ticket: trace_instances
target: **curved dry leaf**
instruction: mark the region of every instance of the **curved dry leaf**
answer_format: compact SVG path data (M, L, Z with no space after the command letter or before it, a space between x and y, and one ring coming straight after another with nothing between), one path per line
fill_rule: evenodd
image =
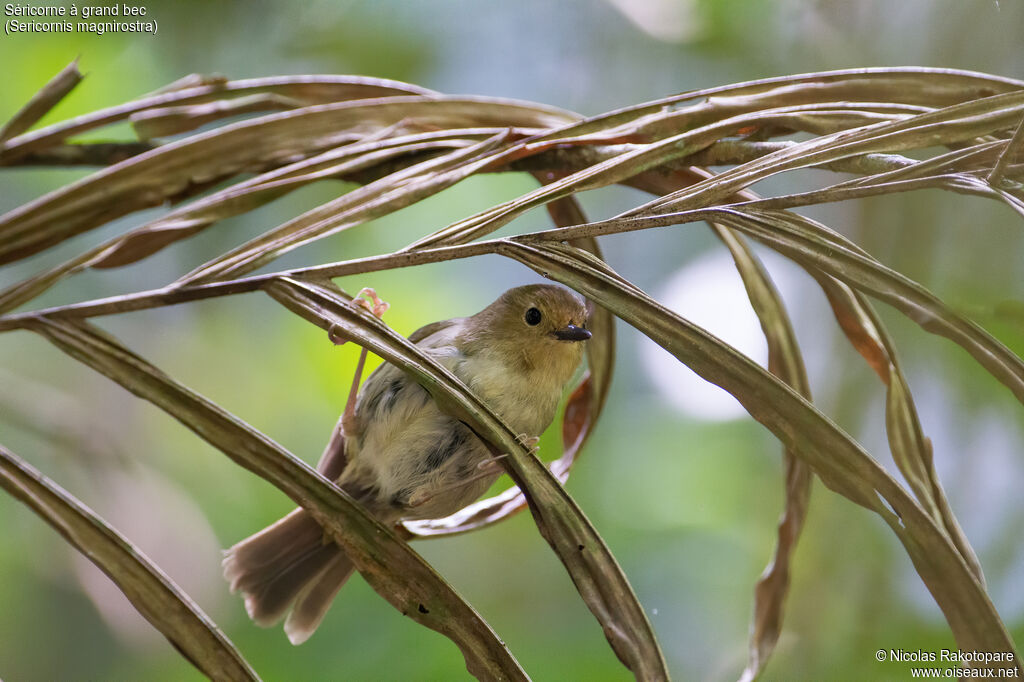
M887 388L886 407L886 429L893 458L921 505L946 532L980 583L984 585L983 573L977 557L950 508L934 466L931 442L924 434L908 384L899 366L896 352L892 342L870 304L863 295L826 275L812 273L822 288L843 331L854 347L875 370Z
M1017 91L964 103L886 123L881 123L819 137L794 145L725 171L706 181L660 198L627 212L622 216L647 215L658 212L680 211L713 204L756 182L785 171L809 167L863 154L904 150L965 142L1005 128L1019 119L1024 109L1024 91Z
M962 172L989 167L999 150L1007 147L1007 141L1002 140L985 141L959 148L922 160L915 160L911 163L884 173L880 173L861 178L856 178L831 186L836 189L868 185L953 172Z
M451 639L462 651L469 671L480 679L517 680L528 679L510 652L482 618L427 563L388 528L379 523L345 493L260 432L174 380L108 336L85 323L38 317L31 328L70 356L107 376L139 397L152 402L243 467L266 479L311 513L351 559L368 583L401 613Z
M705 220L720 222L758 240L806 268L812 267L894 306L927 331L948 338L966 350L994 377L1009 388L1020 401L1024 402L1024 361L982 328L953 311L924 287L876 261L854 243L817 222L789 211L756 207L752 204L733 204L639 218L618 218L563 230L554 230L526 236L530 239L549 241L588 235L609 234ZM492 243L485 242L489 251Z
M195 285L238 276L249 272L302 245L360 224L368 220L386 215L446 189L484 168L495 158L507 152L505 147L512 134L508 129L465 148L453 150L391 174L349 192L333 200L308 211L224 254L200 266L176 281L175 286Z
M777 542L773 556L755 585L754 596L754 614L750 632L748 663L740 675L740 682L751 682L759 677L774 650L781 632L785 605L790 585L790 566L795 548L803 528L808 509L812 475L811 468L788 448L783 455L785 506L777 524Z
M777 541L773 557L755 585L753 617L750 635L748 662L740 677L741 682L748 682L757 678L773 652L781 631L785 604L790 584L790 563L807 515L812 476L809 467L789 449L783 451L785 505L777 526ZM764 266L742 237L723 225L710 222L711 228L729 250L743 282L753 309L759 320L768 345L768 370L791 386L810 402L810 389L802 357L793 328L783 302ZM645 174L629 180L631 185L656 194L667 193L714 176L704 168L691 168L668 175ZM757 195L745 190L735 195L734 200L757 200Z
M140 209L158 205L196 185L206 185L241 172L289 162L369 135L407 120L415 128L431 125L439 128L480 127L550 127L575 119L572 115L553 108L499 99L392 97L383 99L318 105L235 123L173 142L100 171L0 216L0 264L26 257L70 237Z
M82 79L82 75L78 69L78 60L77 58L57 74L26 103L17 113L0 128L0 150L4 147L7 141L32 127L71 91Z
M549 464L550 471L563 485L568 481L570 471L599 417L609 390L614 366L614 317L604 308L596 307L591 310L588 326L594 335L587 344L587 358L588 368L581 382L569 396L563 413L562 432L563 454ZM509 517L527 507L526 498L516 485L496 495L476 502L447 517L439 519L407 521L402 524L412 537L432 538L468 532L492 525ZM574 196L548 204L554 224L561 226L580 224L586 221L581 209ZM577 240L576 245L600 258L601 252L595 238Z
M81 502L11 452L0 446L0 487L29 507L107 575L145 618L171 642L173 646L197 668L213 680L258 680L256 674L233 645L199 607L138 549Z
M742 210L723 208L710 210L711 214L721 216L715 219L750 235L802 265L810 265L853 287L888 303L905 314L927 331L946 337L968 351L988 372L1011 390L1024 403L1024 362L1004 345L975 324L955 312L925 288L876 261L846 239L815 221L786 211Z
M726 106L731 105L738 112L805 103L866 101L873 102L896 102L929 107L942 107L1005 92L1024 89L1024 81L964 70L917 67L883 67L817 72L775 77L687 91L676 95L627 107L589 118L558 132L558 137L607 136L635 135L645 139L658 134L660 126L673 126L678 133L678 124L663 123L673 112L671 108L690 100L708 98L703 108L711 114L703 119L699 109L690 113L693 127L705 124L713 117L720 117Z
M599 269L577 251L561 245L505 240L501 253L592 298L641 331L705 379L729 391L755 419L767 427L817 474L828 487L880 515L899 537L918 572L943 611L961 649L994 652L1015 652L1013 642L984 590L946 534L905 490L846 433L802 398L793 389L727 345L662 306L634 288L624 286L605 267ZM1018 656L1013 663L1024 673ZM975 661L975 667L996 667Z
M200 104L170 106L148 109L131 115L130 122L139 140L147 141L159 137L181 134L222 119L252 113L298 109L311 103L275 93L261 93Z
M145 258L166 245L168 237L162 235L173 235L181 229L183 238L227 218L251 211L290 192L315 182L361 172L401 156L429 152L441 152L465 147L502 133L499 129L461 130L424 133L352 143L257 176L200 199L131 231L119 238L116 248L107 249L102 259L91 265L98 268L116 267Z
M734 204L741 208L774 209L787 209L818 204L858 199L885 194L892 194L927 189L941 189L958 193L999 200L1024 217L1024 197L991 186L972 172L955 172L909 179L875 182L868 181L862 184L854 185L844 182L818 190L790 194Z
M390 80L356 76L316 75L299 75L230 81L222 77L189 77L178 81L150 95L113 107L104 109L18 136L0 144L0 166L12 164L25 155L56 145L73 136L125 120L140 112L179 105L193 104L258 94L274 94L302 101L309 105L357 99L374 99L391 96L416 95L433 98L438 93L413 85Z
M864 154L932 146L969 140L1015 122L1024 110L1024 91L1003 94L914 115L821 136L766 155L718 175L714 178L652 201L625 213L621 217L695 208L721 201L757 181L781 172L828 163ZM620 154L578 171L536 190L455 223L413 243L409 249L464 242L493 232L527 210L573 193L623 181L674 160L680 159L706 148L718 140L751 126L797 125L816 109L816 104L760 110L723 118L646 145L633 145ZM536 151L562 142L563 129L524 143L524 149Z
M459 221L418 240L409 246L409 250L441 245L461 243L475 239L497 230L527 210L579 192L621 182L667 163L678 160L707 148L719 140L754 124L761 125L781 124L798 125L811 107L786 107L728 117L646 145L630 145L618 154L570 174L566 174L538 189ZM522 154L536 154L562 143L556 132L521 143ZM644 206L657 206L656 201Z
M256 176L209 195L98 245L77 256L0 291L0 313L10 311L40 295L62 280L88 268L110 268L134 263L178 241L189 237L226 218L250 211L308 184L351 172L357 172L404 154L463 147L502 131L496 129L468 129L464 131L424 133L350 144Z
M640 143L652 143L696 128L708 126L727 119L742 118L749 122L736 133L761 140L799 132L824 135L851 128L902 119L932 110L931 108L895 102L885 103L870 101L821 101L815 97L822 94L807 90L803 97L756 98L710 98L706 101L678 110L666 109L643 117L634 123L577 137L558 137L557 142L563 145L586 145L609 141Z
M777 541L773 557L755 585L754 614L751 627L748 663L740 678L741 682L748 682L757 678L773 652L781 632L785 604L790 585L790 563L807 515L812 479L809 465L787 447L783 455L785 505L777 527ZM761 262L741 237L723 226L711 222L712 228L729 250L743 281L752 306L760 322L768 347L768 370L790 386L810 403L811 399L809 383L796 336L782 299Z
M1018 154L1024 143L1024 118L1023 116L1013 135L1000 155L997 161L986 178L986 182L994 186L1000 184L1003 178L1004 172Z
M552 474L535 456L524 450L515 433L499 419L455 376L405 338L395 333L381 321L339 295L331 288L314 283L281 278L265 286L266 292L297 314L326 330L340 329L345 337L356 342L407 373L427 390L443 410L469 424L480 437L508 455L500 460L513 480L526 495L538 529L564 564L581 596L604 630L605 635L618 657L641 680L668 680L665 661L648 620L624 574L600 536L580 509Z
M175 80L149 93L143 97L169 93L190 88L213 85L224 86L230 82L228 78L223 74L217 73L204 74L200 73L192 73Z

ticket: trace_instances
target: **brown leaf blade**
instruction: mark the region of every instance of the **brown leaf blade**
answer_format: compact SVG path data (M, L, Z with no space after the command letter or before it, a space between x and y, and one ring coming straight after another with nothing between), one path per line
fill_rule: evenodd
M31 509L113 580L138 611L158 630L198 669L213 680L258 680L256 674L233 645L199 607L140 551L96 514L54 482L0 445L0 486Z
M425 98L405 96L317 105L238 122L176 141L121 162L0 216L0 265L23 258L124 215L160 204L197 186L202 186L247 171L287 163L300 156L317 153L367 136L407 120L419 127L456 128L489 127L552 127L575 119L570 114L550 107L497 99L475 98Z
M573 288L610 309L682 361L703 378L729 391L757 421L762 423L807 464L829 488L880 515L901 541L919 574L941 608L961 649L1014 654L1014 666L1024 671L1009 634L989 598L947 535L904 489L847 434L784 383L724 343L655 302L634 287L624 286L613 273L598 268L570 247L506 240L501 253Z
M228 117L251 113L296 109L308 105L303 101L274 93L261 93L200 104L169 106L149 109L133 114L130 118L132 127L139 139L146 141L159 137L181 134Z
M614 347L615 341L614 318L605 308L593 307L587 324L593 335L587 344L587 370L579 386L571 393L564 410L562 438L563 455L549 464L552 474L564 485L568 480L570 471L598 420L610 387L614 366ZM528 500L516 485L498 494L476 502L450 516L440 519L407 521L402 524L415 537L432 538L478 530L501 521L526 508ZM548 205L554 224L564 226L586 222L581 208L573 196ZM602 254L595 238L577 240L577 245L600 258Z
M788 448L783 455L785 505L777 526L777 542L773 557L762 573L755 586L753 621L751 627L748 662L739 679L743 682L748 682L758 678L773 653L782 629L785 603L789 593L792 557L804 525L808 509L812 475L811 468Z
M371 99L391 96L416 95L430 98L438 93L416 86L391 80L356 76L320 75L308 75L269 77L243 80L229 80L223 77L197 76L193 74L151 94L120 105L103 109L17 136L0 145L0 166L13 164L26 155L53 147L76 135L120 122L142 112L157 109L265 94L301 100L310 105L348 100Z
M630 211L623 215L638 215L687 210L715 204L738 191L773 175L869 153L887 152L966 142L1005 128L1017 122L1024 111L1024 91L1016 91L953 105L886 123L864 126L817 137L769 154L719 174L713 178L662 197Z
M788 447L783 454L785 503L777 528L777 541L773 557L755 585L754 615L751 627L748 664L740 676L741 682L748 682L757 678L773 652L781 632L786 599L790 585L790 564L807 515L812 479L811 469ZM742 238L723 226L711 222L712 229L729 250L743 281L752 306L760 322L768 347L768 370L789 385L807 400L811 400L809 382L795 333L781 297L760 261Z
M840 125L838 130L769 154L720 174L713 179L659 198L628 212L624 216L688 210L714 204L764 178L783 172L832 162L864 154L955 143L973 139L1017 122L1024 108L1024 91L1012 91L976 100L957 103L941 109L847 129L851 122ZM527 210L573 193L623 181L674 160L696 153L723 138L749 127L793 126L795 118L816 110L816 104L749 110L741 107L736 115L727 107L720 108L701 125L683 127L683 131L643 145L635 145L619 154L583 169L515 199L464 219L415 242L410 249L464 242L493 232ZM527 148L559 142L570 125L528 143ZM593 120L583 124L592 127Z
M962 347L993 376L1009 388L1020 401L1024 402L1024 361L979 326L955 312L924 287L873 259L851 242L817 222L787 211L735 210L726 208L712 211L722 216L719 220L755 238L804 266L810 265L851 286L891 305L905 314L927 331L948 338Z
M0 149L9 140L29 129L44 116L72 90L84 78L78 68L77 58L56 75L41 89L6 123L0 129Z
M767 78L688 91L664 98L627 107L587 119L560 132L558 137L575 137L606 134L614 129L621 133L661 133L666 120L675 119L672 130L679 131L680 125L703 126L723 108L730 108L732 112L812 102L900 102L931 107L940 107L1011 91L1024 89L1024 81L964 70L922 67L882 67L815 72ZM689 100L707 100L682 111L671 109Z
M650 144L630 146L620 153L569 174L564 174L541 187L514 199L459 221L414 242L408 249L421 249L433 246L464 243L493 232L528 210L569 196L579 192L625 181L639 174L706 148L722 138L732 134L750 123L749 114L713 121L707 125L677 134ZM555 144L548 137L557 139L557 132L524 143L523 150L536 152L544 144ZM756 117L788 116L791 112L759 112Z
M740 677L741 682L748 682L757 678L773 652L781 631L785 605L790 583L790 564L807 514L812 478L809 466L789 449L783 451L785 505L777 527L777 542L773 556L755 586L753 617L750 635L748 662ZM810 390L802 355L785 306L769 275L760 260L741 236L721 224L708 222L713 231L729 250L742 280L752 307L759 320L768 348L768 370L795 389L800 395L811 401ZM712 177L712 173L702 168L692 167L669 175L652 173L632 178L630 184L648 192L664 194ZM757 200L757 195L745 190L735 198Z
M551 241L577 237L610 234L706 220L720 222L759 241L802 266L826 273L864 293L893 306L928 332L947 338L963 348L988 372L1012 391L1019 401L1024 402L1024 361L985 330L952 309L923 286L877 261L851 241L809 218L785 210L731 204L639 218L618 218L573 228L536 233L530 237ZM489 246L495 242L483 242Z
M938 525L943 527L980 584L984 586L984 576L977 557L948 504L943 488L935 470L931 443L924 434L909 386L900 367L897 354L892 341L871 305L863 295L828 276L819 274L816 279L825 293L841 327L855 348L876 370L886 387L886 429L893 458L917 499Z
M340 545L370 585L404 615L450 638L462 650L469 672L481 679L516 680L528 679L512 655L486 622L417 554L390 529L380 524L349 496L263 434L177 382L106 335L84 323L39 318L32 328L67 354L117 382L136 395L155 404L245 468L268 480L309 512Z
M470 424L478 434L508 456L500 460L518 487L525 492L538 529L562 561L581 596L604 630L605 636L620 659L640 680L667 680L668 674L664 659L649 622L624 574L598 533L577 505L543 463L524 449L514 433L456 377L406 339L394 332L378 319L340 297L330 288L313 283L281 278L265 287L268 293L295 313L326 330L339 331L347 338L370 350L408 374L425 388L445 411Z
M360 224L370 219L383 216L442 191L477 172L502 152L511 132L506 130L464 148L457 148L355 189L334 200L310 210L206 263L176 281L175 286L202 284L245 274L302 245Z
M0 290L0 314L9 311L37 297L59 282L88 268L113 268L137 262L183 239L193 236L227 218L254 210L267 203L309 184L350 172L357 172L407 153L454 148L474 142L473 130L453 133L422 133L381 140L350 144L256 176L199 199L158 218L117 236L49 269ZM501 132L489 128L481 137ZM464 134L470 135L469 141L459 139Z

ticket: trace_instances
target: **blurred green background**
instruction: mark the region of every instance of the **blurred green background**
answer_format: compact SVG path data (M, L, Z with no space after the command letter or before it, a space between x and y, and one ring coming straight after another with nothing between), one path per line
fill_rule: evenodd
M444 92L523 98L591 114L693 88L806 71L878 65L944 65L1024 78L1024 4L1017 0L777 0L525 0L521 2L415 1L148 2L158 34L0 35L0 121L10 116L51 76L78 55L87 78L47 122L125 101L194 71L238 78L303 73L363 74L409 81ZM168 418L26 332L0 335L0 440L101 513L159 563L219 623L266 680L465 679L464 661L450 642L400 616L357 577L344 589L318 633L304 646L292 648L280 630L255 628L220 578L220 551L291 509L287 499ZM771 554L782 489L779 447L768 433L684 372L671 373L664 354L623 324L615 379L605 416L568 487L616 554L649 613L676 679L733 680L744 666L754 583ZM357 349L332 347L322 333L269 300L254 294L104 319L99 323L172 375L247 420L311 463L315 462L343 404ZM874 661L876 649L956 648L947 626L894 536L880 519L817 486L796 563L785 631L765 680L903 679L909 666ZM0 494L0 677L6 680L197 679L200 675L127 605L108 581L27 509ZM1022 407L963 352L883 308L899 347L952 504L982 560L993 600L1019 645L1024 642L1024 472ZM979 321L1020 354L1024 349L1024 229L1009 209L980 199L929 192L810 209L819 218ZM480 610L535 679L628 680L556 558L525 514L485 532L415 546ZM624 275L754 355L765 354L729 266L707 229L695 225L606 239L606 258ZM768 257L805 347L816 401L888 466L881 385L843 340L812 281L782 259ZM372 285L394 305L386 320L404 334L431 320L473 313L508 287L536 279L526 268L493 256L339 281L349 291ZM304 190L126 269L79 275L35 303L53 304L159 286L220 252L340 192L336 182ZM393 250L436 228L532 188L524 176L498 175L466 181L434 199L286 256L276 266L326 262ZM84 175L84 171L13 169L0 172L0 212ZM0 272L4 287L159 212L130 216ZM609 217L644 200L639 193L613 187L582 197L590 218ZM839 176L808 170L755 187L772 193L820 185ZM547 216L536 211L510 229L541 229ZM558 451L552 432L541 447L549 457Z

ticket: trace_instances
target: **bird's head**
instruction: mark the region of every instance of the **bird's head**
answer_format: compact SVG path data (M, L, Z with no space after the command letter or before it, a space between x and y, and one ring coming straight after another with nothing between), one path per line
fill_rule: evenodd
M570 374L581 360L584 342L592 336L587 329L587 308L582 299L566 288L554 285L538 284L512 288L500 296L496 301L479 313L467 319L467 340L472 350L482 350L508 357L510 361L522 361L529 370L550 370L559 375Z

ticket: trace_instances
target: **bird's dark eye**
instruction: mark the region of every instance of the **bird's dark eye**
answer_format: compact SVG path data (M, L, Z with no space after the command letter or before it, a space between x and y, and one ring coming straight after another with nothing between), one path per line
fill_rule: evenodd
M540 323L542 316L541 311L535 307L530 307L525 314L525 320L528 325L535 326Z

